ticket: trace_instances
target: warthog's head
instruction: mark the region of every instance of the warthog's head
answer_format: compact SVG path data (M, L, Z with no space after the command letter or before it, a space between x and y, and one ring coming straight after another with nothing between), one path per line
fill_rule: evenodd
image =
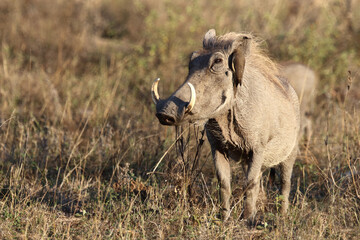
M179 125L185 121L193 122L213 118L223 113L230 108L230 105L236 94L237 87L241 85L245 64L245 56L249 48L250 42L250 38L243 35L236 35L222 39L221 37L216 37L215 30L211 29L205 34L203 42L203 49L192 53L189 64L189 72L185 81L169 98L162 100L159 96L157 89L159 79L156 79L152 87L152 96L156 106L156 114L161 124L168 125Z

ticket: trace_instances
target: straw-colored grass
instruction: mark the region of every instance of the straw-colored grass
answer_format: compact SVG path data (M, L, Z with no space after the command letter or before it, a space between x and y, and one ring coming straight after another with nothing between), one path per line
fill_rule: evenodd
M360 235L360 41L360 2L331 0L301 1L273 0L269 1L253 0L213 2L203 0L185 1L65 0L1 0L0 8L0 239L324 239L358 239ZM233 163L233 191L231 219L225 223L218 222L218 187L207 142L202 143L201 129L184 126L184 135L177 135L174 128L161 126L154 115L155 109L151 101L150 86L155 77L162 77L161 96L167 96L186 79L188 54L201 47L203 34L210 28L215 28L219 34L231 31L247 31L263 39L271 57L278 61L297 61L308 65L318 73L320 80L313 120L313 137L306 147L301 142L301 152L294 168L290 210L286 216L281 216L277 211L281 197L277 188L266 188L268 172L264 172L264 188L258 208L259 225L251 230L240 218L243 207L243 173L238 163ZM177 136L181 142L173 144Z

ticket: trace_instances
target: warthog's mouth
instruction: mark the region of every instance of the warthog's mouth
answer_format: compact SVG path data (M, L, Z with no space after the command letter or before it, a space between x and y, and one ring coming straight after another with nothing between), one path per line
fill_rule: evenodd
M159 120L162 125L175 125L176 121L175 118L169 115L162 113L156 113L156 116Z

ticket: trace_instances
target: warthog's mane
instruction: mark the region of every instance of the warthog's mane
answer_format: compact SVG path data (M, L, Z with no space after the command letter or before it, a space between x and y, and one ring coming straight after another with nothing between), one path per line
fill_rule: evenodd
M246 65L251 66L252 69L257 69L268 79L276 84L282 90L284 90L284 86L278 78L279 74L279 68L275 62L270 59L265 50L261 47L263 40L255 37L249 33L239 33L231 32L224 35L217 36L204 43L203 49L207 51L221 50L227 52L229 55L242 42L244 37L250 38L251 42L248 53L246 56Z

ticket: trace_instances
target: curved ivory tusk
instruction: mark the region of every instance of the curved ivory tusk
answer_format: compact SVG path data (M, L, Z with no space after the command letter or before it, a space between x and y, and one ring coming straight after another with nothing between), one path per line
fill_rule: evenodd
M158 84L160 80L160 78L156 78L152 85L151 91L152 97L154 103L157 104L157 103L160 99L158 92Z
M186 113L190 112L193 108L195 104L196 96L196 94L194 86L190 83L188 81L188 84L191 90L191 98L186 108L186 112L185 110Z

